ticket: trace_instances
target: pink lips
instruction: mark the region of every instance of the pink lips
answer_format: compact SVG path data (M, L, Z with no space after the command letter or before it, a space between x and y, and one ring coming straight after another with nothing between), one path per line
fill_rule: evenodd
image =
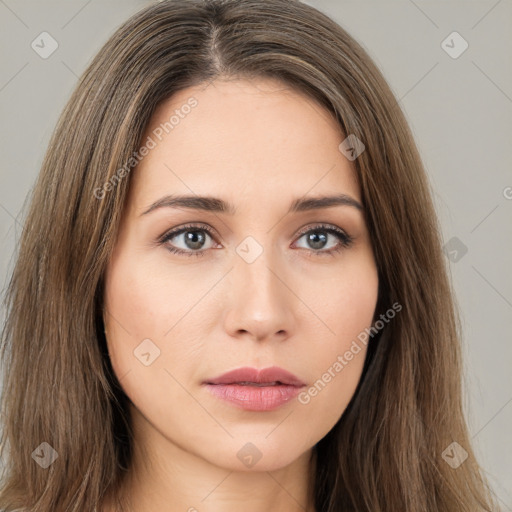
M292 374L279 367L271 367L260 370L248 367L243 367L226 373L216 378L203 382L207 389L215 396L229 402L233 405L246 410L259 411L266 411L276 409L294 398L305 384Z

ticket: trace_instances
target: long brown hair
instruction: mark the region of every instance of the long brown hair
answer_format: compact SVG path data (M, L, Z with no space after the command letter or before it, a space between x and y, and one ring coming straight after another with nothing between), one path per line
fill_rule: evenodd
M472 452L462 403L460 338L461 330L442 253L440 232L426 175L407 122L384 78L363 48L339 25L314 8L294 0L169 0L146 7L126 21L112 36L86 69L58 122L33 193L5 303L8 311L1 346L4 370L2 451L5 466L0 493L0 508L10 511L17 507L37 512L100 510L104 496L116 493L131 461L131 432L126 398L110 366L102 324L103 275L115 241L130 178L128 163L141 144L144 131L156 107L177 91L222 77L234 78L273 77L306 93L332 113L345 135L355 134L367 149L354 161L379 274L379 296L375 319L397 301L404 309L369 342L362 378L351 401L338 423L314 448L318 470L312 477L317 512L354 511L465 512L496 510L492 493ZM455 469L441 455L455 440L469 456ZM46 441L59 457L46 469L35 463L35 456L53 454Z

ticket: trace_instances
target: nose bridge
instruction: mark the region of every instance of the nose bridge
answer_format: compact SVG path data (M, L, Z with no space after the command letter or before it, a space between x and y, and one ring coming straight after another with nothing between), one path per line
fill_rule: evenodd
M258 338L264 338L282 331L289 331L293 323L293 295L284 283L286 279L283 273L283 266L278 254L270 246L271 236L265 239L267 243L260 242L251 237L248 237L237 246L234 261L234 266L231 276L230 286L232 294L230 300L230 310L227 316L227 329L233 332L242 330L250 333Z
M236 248L237 256L235 263L234 274L233 278L239 281L236 285L242 292L247 291L246 298L250 298L262 303L260 307L266 306L270 307L274 302L278 303L286 299L282 289L284 285L281 280L276 277L282 270L282 265L280 265L278 256L271 246L271 238L268 236L264 247L263 242L256 241L253 237L248 237Z

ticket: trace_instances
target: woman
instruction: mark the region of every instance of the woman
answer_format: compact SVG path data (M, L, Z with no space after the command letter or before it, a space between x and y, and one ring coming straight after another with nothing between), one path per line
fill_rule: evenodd
M459 326L441 251L439 230L425 173L407 123L387 84L364 50L339 26L314 8L292 0L166 1L139 11L114 34L90 64L60 118L36 185L8 295L8 316L2 339L4 365L4 444L9 450L0 503L5 510L61 511L232 510L261 511L491 511L496 505L473 454L461 404Z

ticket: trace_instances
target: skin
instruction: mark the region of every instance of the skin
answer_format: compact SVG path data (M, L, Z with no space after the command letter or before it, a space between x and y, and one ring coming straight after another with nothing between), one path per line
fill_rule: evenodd
M282 83L270 79L248 80L220 80L181 91L160 105L147 128L146 137L193 96L199 102L132 171L130 189L115 249L106 272L104 320L110 357L118 379L130 399L134 433L134 459L124 491L137 511L262 512L315 510L307 494L314 465L311 448L334 427L352 397L362 373L365 347L306 405L294 399L274 411L257 412L240 409L211 395L200 383L242 366L262 367L279 366L293 373L310 388L349 348L357 335L372 323L378 292L377 270L363 211L346 205L286 214L293 199L342 193L362 202L354 166L337 147L345 138L332 116L314 101ZM236 215L165 206L142 216L152 203L169 193L217 197L234 204ZM320 229L312 232L329 237L323 245L313 245L299 230L319 223L336 226L353 237L353 245L331 255L319 254L342 243L337 237ZM209 225L214 236L203 231L204 245L189 245L182 234L159 246L158 237L189 222ZM134 350L147 338L159 348L161 354L147 367L134 356ZM235 251L247 236L253 237L264 251L250 264ZM263 455L253 467L246 467L236 454L249 442ZM171 254L169 245L190 252L205 251L202 257Z

